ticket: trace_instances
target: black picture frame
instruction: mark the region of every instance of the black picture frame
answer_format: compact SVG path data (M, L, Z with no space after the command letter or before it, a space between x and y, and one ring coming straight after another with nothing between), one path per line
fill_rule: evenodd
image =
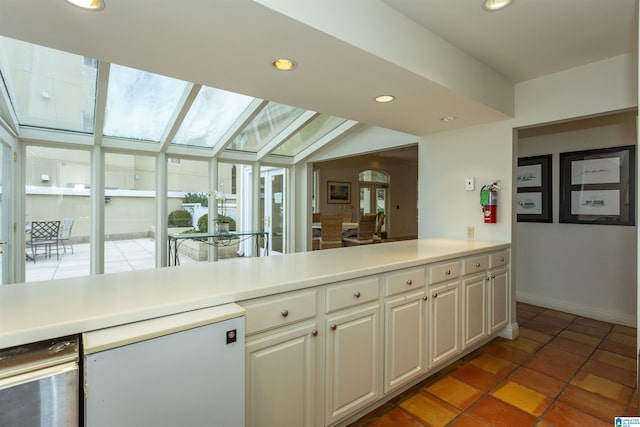
M552 188L552 154L535 156L519 158L516 182L517 190L516 198L517 208L517 222L532 222L553 223Z
M635 145L571 152L560 153L560 198L559 221L565 223L593 224L631 226L635 226L635 176L636 172Z

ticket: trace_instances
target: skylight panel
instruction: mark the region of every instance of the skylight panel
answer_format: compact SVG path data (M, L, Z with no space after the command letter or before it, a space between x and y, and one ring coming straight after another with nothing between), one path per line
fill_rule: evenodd
M95 121L95 98L97 75L97 60L0 36L0 71L18 121L20 125L87 133L93 133Z
M255 98L234 93L210 87L203 86L198 94L172 142L174 144L187 145L203 147L214 147L219 140L229 129L248 106Z
M168 77L113 64L110 69L106 105L105 121L103 134L109 136L159 142L165 133L189 83Z
M294 156L313 144L346 121L345 119L324 114L321 114L316 118L301 129L283 144L274 151L273 154L287 156Z
M254 118L233 141L227 150L244 151L256 153L297 118L306 110L273 102L269 102L265 108Z

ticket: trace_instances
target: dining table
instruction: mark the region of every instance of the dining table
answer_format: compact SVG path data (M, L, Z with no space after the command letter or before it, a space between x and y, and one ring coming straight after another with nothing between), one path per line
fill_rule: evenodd
M342 222L342 238L349 237L353 237L357 236L358 228L358 222ZM321 231L322 227L321 222L312 222L312 237L321 237Z

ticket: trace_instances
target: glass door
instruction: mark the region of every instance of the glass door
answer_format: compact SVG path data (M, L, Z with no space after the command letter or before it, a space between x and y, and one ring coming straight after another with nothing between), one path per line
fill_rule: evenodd
M285 192L284 169L262 168L260 182L260 212L263 216L260 223L264 225L264 229L269 235L269 248L270 254L284 253L285 249Z
M13 282L13 278L9 276L11 270L9 267L11 259L11 254L12 246L9 241L11 226L11 218L10 214L11 204L11 192L8 185L11 181L9 177L10 171L10 148L0 141L0 276L1 280L0 284L5 284Z

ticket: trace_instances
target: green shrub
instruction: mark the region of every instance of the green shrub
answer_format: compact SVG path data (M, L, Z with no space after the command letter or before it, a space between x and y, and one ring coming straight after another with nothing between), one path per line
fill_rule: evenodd
M181 209L182 210L176 210L171 212L168 217L168 227L188 227L192 226L192 217L190 213L186 211Z
M202 207L207 207L208 205L208 197L206 193L186 193L182 200L183 203L200 203Z

